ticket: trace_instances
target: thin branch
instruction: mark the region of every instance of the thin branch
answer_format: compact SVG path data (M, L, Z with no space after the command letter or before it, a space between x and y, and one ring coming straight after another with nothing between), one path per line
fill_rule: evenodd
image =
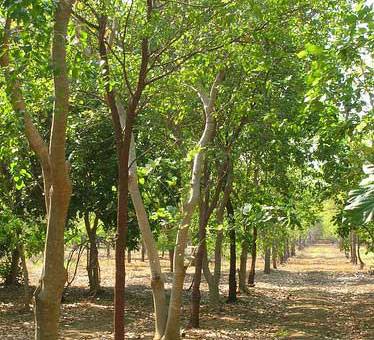
M94 23L89 22L89 21L76 12L77 11L72 10L72 12L73 16L81 22L85 24L91 28L97 31L99 28L99 26L94 24Z

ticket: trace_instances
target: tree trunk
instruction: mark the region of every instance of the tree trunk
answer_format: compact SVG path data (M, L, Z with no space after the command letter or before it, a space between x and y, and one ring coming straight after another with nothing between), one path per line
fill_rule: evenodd
M214 299L216 305L219 300L219 294L218 285L215 285L214 281L215 277L210 273L207 257L206 240L206 227L211 215L216 207L219 199L219 195L222 189L222 183L219 179L213 198L210 199L209 190L209 169L207 160L205 160L201 188L202 192L206 195L200 194L199 235L199 241L198 252L195 261L195 275L193 285L193 290L191 300L191 311L190 326L196 328L199 326L199 322L200 300L201 296L200 292L201 274L202 267L204 269L204 273L208 277L207 280L209 286L210 298L211 304ZM223 209L221 205L221 210L217 219L219 222L223 217ZM226 198L228 193L224 193L224 201ZM214 290L214 297L212 297L212 293ZM220 253L216 256L220 258ZM223 163L227 166L229 163ZM224 176L227 181L227 176L221 175ZM225 187L225 192L227 191Z
M285 260L287 261L290 257L290 252L289 241L287 237L285 244Z
M272 247L271 254L272 252L272 261L273 269L277 269L277 249L276 244L277 243L273 242Z
M219 287L221 275L222 249L224 234L222 226L224 221L224 212L226 208L230 195L232 187L232 171L231 162L228 156L227 165L227 171L226 182L223 188L224 192L222 200L217 210L217 220L218 228L216 236L215 248L214 253L214 272L213 276L210 272L209 265L207 258L206 243L205 246L205 258L203 262L203 267L204 275L208 283L209 291L209 295L210 305L214 308L218 308L220 301Z
M255 278L255 271L257 252L257 228L255 225L253 228L253 234L251 252L251 265L248 278L248 284L252 286L254 286Z
M133 94L129 99L126 110L123 115L120 114L117 105L115 92L111 85L110 70L105 36L107 31L107 17L104 15L99 18L99 31L98 35L100 56L102 60L104 71L103 76L105 83L105 89L107 102L110 109L115 135L117 158L118 173L117 202L117 230L115 244L115 274L114 303L114 340L123 340L125 335L124 324L124 312L125 302L124 298L125 284L125 250L128 227L128 212L129 176L129 165L130 147L133 139L132 132L140 100L145 87L148 68L149 54L148 38L143 38L141 46L141 61L135 90ZM147 4L151 7L151 1Z
M360 250L360 240L358 234L357 236L357 256L360 264L360 268L361 270L365 267L365 263L363 261L361 257Z
M52 61L54 84L54 107L49 146L45 143L27 111L27 107L22 94L22 89L16 75L9 73L9 47L10 17L7 18L4 31L2 51L0 58L0 64L5 70L7 78L7 85L10 95L10 101L15 112L24 117L25 133L31 148L36 154L41 164L44 184L44 192L47 220L47 228L43 268L39 285L35 292L35 339L57 339L60 303L64 284L67 276L64 267L64 230L71 193L71 184L69 176L69 164L65 159L66 127L69 108L69 90L68 73L66 61L66 44L67 28L74 0L59 0L55 10L55 21L53 29L52 54Z
M146 248L144 244L144 241L142 241L141 244L141 261L144 262L145 262L145 258Z
M292 258L294 256L296 256L296 248L295 241L292 241L291 246L291 254Z
M84 217L86 230L89 240L89 247L87 253L87 270L89 281L90 295L95 296L100 292L100 269L98 257L98 252L96 240L97 234L98 219L96 215L92 227L89 218L89 212L87 211Z
M21 260L22 271L24 283L23 282L24 292L24 307L25 311L30 311L31 297L29 283L29 277L26 260L24 249L23 245L21 243L18 247Z
M170 272L173 273L174 261L174 248L170 248L168 251L169 258L169 262Z
M357 265L358 262L357 257L357 252L356 247L357 249L356 240L356 233L353 231L352 230L350 234L351 252L351 261L353 265Z
M191 309L189 326L193 328L199 328L199 322L200 302L201 298L200 287L205 247L207 219L207 208L206 203L200 196L199 228L198 235L198 250L195 259L195 273L193 281L192 291L191 298Z
M236 279L236 238L235 227L233 221L234 210L232 205L231 200L228 200L227 205L227 211L229 218L231 224L229 233L230 241L230 258L229 281L229 287L228 302L236 302L237 298L236 293L237 286Z
M149 261L151 276L151 284L155 315L155 330L154 339L160 339L164 333L166 325L167 315L167 311L166 298L164 284L164 277L161 268L156 242L153 235L139 188L138 182L137 171L136 153L134 136L132 136L130 150L129 164L131 165L129 169L129 190L135 210L140 231L141 231L143 240ZM121 105L119 105L119 112L123 118L123 109Z
M110 258L111 254L110 256L110 248L111 248L110 244L107 244L107 258Z
M303 245L301 236L299 236L298 241L298 249L299 251L303 249Z
M240 266L239 273L239 288L240 292L247 292L248 290L246 284L246 279L247 259L248 255L249 245L247 240L243 240L242 244L241 245Z
M69 91L68 74L66 60L66 42L67 28L74 0L68 1L59 1L56 9L52 48L52 58L53 66L55 103L54 108L50 141L48 166L44 165L46 160L42 159L44 180L47 188L45 195L49 200L46 207L48 219L43 268L39 285L35 292L35 338L39 340L57 339L60 307L62 292L67 276L64 266L64 231L72 189L69 174L69 165L65 160L66 126L67 117L69 110Z
M188 237L188 231L194 211L199 199L201 175L205 154L204 150L212 140L214 135L216 123L213 113L216 99L218 92L218 86L222 81L224 77L224 72L220 71L216 77L211 89L209 97L200 90L199 95L204 104L205 118L206 118L204 131L198 144L199 150L194 158L193 164L190 194L188 200L183 204L182 219L181 224L177 234L176 244L174 256L174 272L173 281L169 306L167 324L163 340L176 340L180 339L180 310L181 306L183 285L185 274L184 259L184 255Z
M127 262L130 263L132 262L131 253L131 252L128 248L127 255Z
M4 283L5 286L10 286L18 284L17 280L20 272L19 261L20 263L20 254L18 248L16 248L12 251L11 256L11 263L9 272L6 277Z
M265 274L270 274L271 268L271 249L268 245L265 249L264 269L264 271Z

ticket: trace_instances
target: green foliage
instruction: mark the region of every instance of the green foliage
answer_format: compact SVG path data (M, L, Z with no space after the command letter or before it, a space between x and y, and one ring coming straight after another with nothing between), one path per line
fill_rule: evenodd
M347 212L346 215L353 225L359 225L368 224L374 221L374 167L371 163L370 165L363 165L363 171L366 176L360 183L358 189L350 190L348 199L347 203L344 209Z

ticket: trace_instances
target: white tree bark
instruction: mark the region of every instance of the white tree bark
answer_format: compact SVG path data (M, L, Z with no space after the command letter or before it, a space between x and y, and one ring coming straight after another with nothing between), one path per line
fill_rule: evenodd
M151 284L153 296L155 316L155 332L154 339L160 339L164 333L167 319L167 309L165 291L164 277L161 268L156 242L153 235L139 188L138 182L137 171L136 152L134 136L132 135L130 147L129 160L129 191L135 210L139 227L148 256L151 275ZM118 111L120 115L122 128L124 129L125 125L125 111L119 100L117 100Z
M182 295L185 272L184 260L189 228L194 211L198 202L200 191L200 184L202 171L205 155L205 149L213 138L216 126L216 120L213 114L218 91L219 84L223 81L224 75L224 71L220 71L217 75L211 87L210 96L206 95L203 91L199 90L198 94L204 106L205 118L205 128L198 144L198 150L194 158L193 165L191 183L191 188L189 196L183 206L182 219L179 230L177 235L176 244L174 255L174 268L173 283L169 305L166 329L163 340L175 340L180 339L180 311L182 300Z

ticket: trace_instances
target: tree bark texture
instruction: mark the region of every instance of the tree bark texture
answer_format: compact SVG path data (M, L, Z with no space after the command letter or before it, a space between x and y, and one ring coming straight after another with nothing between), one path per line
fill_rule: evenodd
M234 210L230 198L227 203L227 212L229 217L230 223L229 237L230 239L230 258L229 281L229 285L228 302L235 302L237 299L236 293L237 289L236 276L236 238L235 227L233 217L234 219Z
M277 249L276 244L277 243L273 242L272 247L271 254L272 252L272 261L273 269L277 269Z
M6 286L10 286L18 284L18 277L20 273L20 265L19 267L20 260L20 256L18 248L16 248L12 250L11 254L11 258L10 269L5 279L4 284Z
M85 225L87 234L89 239L89 245L87 255L88 255L87 264L87 270L89 281L90 295L95 296L100 292L100 269L98 255L98 251L97 247L96 238L98 223L98 219L96 215L92 225L89 218L89 212L87 211L84 216Z
M257 252L257 227L255 226L253 226L253 233L251 249L251 265L248 277L248 284L253 286L255 281L255 271Z
M270 274L271 270L271 249L268 245L265 249L264 267L264 273L266 274Z
M190 195L185 203L183 204L182 219L177 235L174 257L174 270L173 281L169 306L167 324L163 340L175 340L180 339L180 313L183 285L185 274L184 255L188 237L188 232L194 211L199 199L201 175L204 162L205 154L204 150L212 140L214 135L216 124L214 116L214 107L218 91L218 86L222 81L224 77L224 72L220 71L217 75L213 83L209 96L205 95L202 91L198 92L204 105L205 119L205 125L203 133L198 144L199 150L194 158L193 164Z
M35 298L35 339L57 339L60 304L63 287L66 280L66 272L64 266L64 230L71 193L71 184L69 176L69 165L65 158L66 130L67 117L69 110L69 92L68 75L66 59L66 46L67 26L69 21L74 0L59 0L55 10L52 45L52 66L54 82L54 107L49 146L45 143L27 111L20 84L16 74L9 70L9 42L11 21L7 17L4 31L0 64L4 71L7 81L8 92L10 96L10 102L15 112L22 115L24 119L25 134L32 150L36 153L42 168L47 224L46 240L44 254L43 269L39 284L34 294Z
M246 283L247 261L249 248L249 244L247 240L243 240L241 246L240 264L239 273L239 290L244 293L248 292L248 289Z

